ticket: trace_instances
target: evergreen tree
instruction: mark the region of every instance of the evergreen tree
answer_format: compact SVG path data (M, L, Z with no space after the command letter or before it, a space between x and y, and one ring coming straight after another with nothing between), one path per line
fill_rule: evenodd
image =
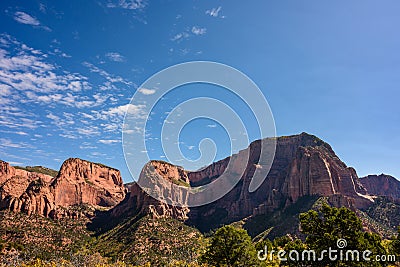
M205 254L201 256L201 261L217 267L227 266L231 267L242 266L259 266L259 262L254 245L253 245L250 237L245 230L236 228L232 226L224 226L216 231L214 235L212 236L210 244L207 246Z
M383 266L386 264L382 262L371 261L367 262L363 260L362 253L366 250L373 251L369 257L373 260L375 255L383 255L387 253L381 243L381 238L375 234L362 231L362 223L355 213L345 207L337 208L324 204L319 212L312 210L300 215L301 231L307 235L305 243L309 249L315 250L318 258L322 251L331 248L335 250L344 250L345 252L349 250L355 250L359 251L359 261L351 260L351 255L347 256L349 260L340 261L339 255L337 260L333 260L325 255L324 260L315 262L312 266L367 266ZM342 241L339 245L338 239Z

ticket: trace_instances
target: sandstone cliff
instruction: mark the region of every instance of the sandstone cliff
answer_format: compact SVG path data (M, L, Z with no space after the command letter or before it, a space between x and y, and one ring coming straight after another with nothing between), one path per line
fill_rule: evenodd
M125 189L123 185L121 176L119 171L115 169L79 159L68 159L63 164L57 176L53 177L43 174L14 168L4 161L0 161L0 208L6 208L16 212L21 211L29 214L33 213L55 218L62 217L75 217L80 215L65 208L76 205L86 204L94 206L107 207L112 207L121 201L125 196Z
M240 158L242 153L249 152L249 160L241 179L229 193L216 201L203 206L189 208L185 207L181 208L168 205L151 197L136 184L132 185L129 197L113 209L111 216L115 218L124 213L150 213L156 216L171 216L197 226L204 225L212 226L216 223L227 223L245 218L252 215L265 214L288 206L294 203L303 196L327 196L332 205L354 208L365 208L373 203L373 199L361 183L354 169L346 166L336 155L329 144L312 135L303 133L298 135L277 138L275 158L270 171L261 186L255 192L249 192L249 186L253 175L258 165L262 140L252 142L247 151L242 151L234 157ZM226 158L211 165L199 171L191 172L165 162L155 161L149 162L143 169L141 177L146 177L150 183L155 183L152 189L163 199L173 201L186 201L185 190L174 190L167 186L160 186L154 177L159 173L166 183L174 183L182 185L189 183L193 187L208 184L218 179L225 170L231 158Z
M400 181L389 175L381 174L379 175L369 175L360 179L362 184L370 194L378 196L385 196L393 199L400 202Z

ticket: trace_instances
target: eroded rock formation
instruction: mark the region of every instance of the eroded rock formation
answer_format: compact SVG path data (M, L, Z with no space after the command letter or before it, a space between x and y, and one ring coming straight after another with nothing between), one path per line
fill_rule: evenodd
M53 177L43 174L14 168L4 161L0 161L0 208L5 208L16 212L21 211L29 214L33 213L55 218L65 216L72 217L79 216L65 208L72 206L84 204L103 207L112 207L125 198L125 190L119 170L79 159L68 159L63 164L57 176Z
M327 196L332 205L354 208L365 208L373 203L373 198L367 191L360 181L354 169L345 165L337 156L329 145L313 135L303 133L298 135L277 138L275 157L271 168L263 183L255 192L249 192L249 186L255 170L259 167L258 160L260 155L262 140L252 142L248 149L240 152L235 157L240 158L242 153L249 153L249 160L240 180L229 193L216 201L200 207L186 208L173 207L151 197L137 185L132 186L129 198L113 209L113 216L118 216L127 211L144 212L149 212L159 216L172 216L179 219L188 219L189 223L199 225L218 219L222 224L245 218L252 215L263 214L291 205L303 196ZM166 186L154 186L156 173L161 175L167 183L175 183L180 180L182 186L187 183L194 187L210 183L218 179L226 169L231 158L227 158L211 165L199 171L191 172L165 162L153 161L147 164L141 173L153 183L152 190L155 190L159 198L180 201L184 201L188 196L182 193L186 190L173 190Z

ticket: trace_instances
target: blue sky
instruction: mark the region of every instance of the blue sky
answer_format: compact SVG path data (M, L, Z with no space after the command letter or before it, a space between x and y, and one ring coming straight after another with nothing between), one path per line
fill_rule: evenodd
M305 131L316 135L330 143L341 159L357 170L359 175L386 173L399 177L400 119L398 100L400 96L400 38L398 27L400 23L400 3L396 1L250 1L118 1L0 1L0 159L19 165L43 165L57 169L67 157L78 157L106 164L120 169L126 182L132 180L125 165L121 143L121 132L123 117L130 99L142 83L158 71L175 64L195 60L206 60L220 62L235 67L250 77L260 87L267 99L274 115L278 135L296 134ZM218 148L216 160L230 154L229 142L224 128L210 120L202 119L189 123L183 131L179 144L185 156L194 159L199 157L198 143L205 138L212 138ZM259 138L259 132L254 129L250 110L237 99L212 86L198 84L187 86L171 93L157 108L161 112L168 112L178 103L195 96L209 96L225 101L235 108L249 128L249 141ZM151 159L164 159L160 143L156 137L149 141ZM152 130L156 133L165 117L155 116Z

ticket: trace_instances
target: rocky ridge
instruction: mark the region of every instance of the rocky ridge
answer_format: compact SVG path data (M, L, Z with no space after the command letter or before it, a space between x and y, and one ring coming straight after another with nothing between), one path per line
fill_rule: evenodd
M126 191L123 185L122 179L119 171L115 169L102 165L79 159L73 158L65 161L56 177L15 168L6 162L0 160L0 208L4 209L8 209L15 212L23 212L29 214L37 214L53 218L82 216L82 214L64 208L84 204L96 207L110 208L124 199Z
M369 193L378 196L383 196L391 198L394 200L400 200L400 181L389 175L381 174L379 175L369 175L365 177L360 178L360 182Z
M302 134L277 138L275 158L269 173L259 188L254 193L248 190L254 172L258 166L258 160L260 156L260 148L262 140L252 142L248 149L250 157L245 170L240 180L230 192L220 199L212 203L198 207L175 207L154 199L146 193L137 185L131 185L131 191L128 197L112 210L112 217L116 218L127 211L149 213L156 217L166 217L171 216L176 219L185 220L190 224L197 226L208 224L212 227L217 223L221 224L233 222L251 216L269 213L290 206L303 196L325 196L333 206L344 206L354 209L364 209L372 205L377 191L369 192L357 175L356 171L347 165L339 159L329 144L312 135L303 132ZM151 177L157 174L161 175L165 181L175 183L179 181L183 183L188 183L193 187L210 183L219 178L226 168L230 158L226 158L211 165L199 171L191 172L165 162L157 161L151 161L143 169L142 174ZM181 191L155 186L153 190L162 198L179 199L184 200L186 196Z

